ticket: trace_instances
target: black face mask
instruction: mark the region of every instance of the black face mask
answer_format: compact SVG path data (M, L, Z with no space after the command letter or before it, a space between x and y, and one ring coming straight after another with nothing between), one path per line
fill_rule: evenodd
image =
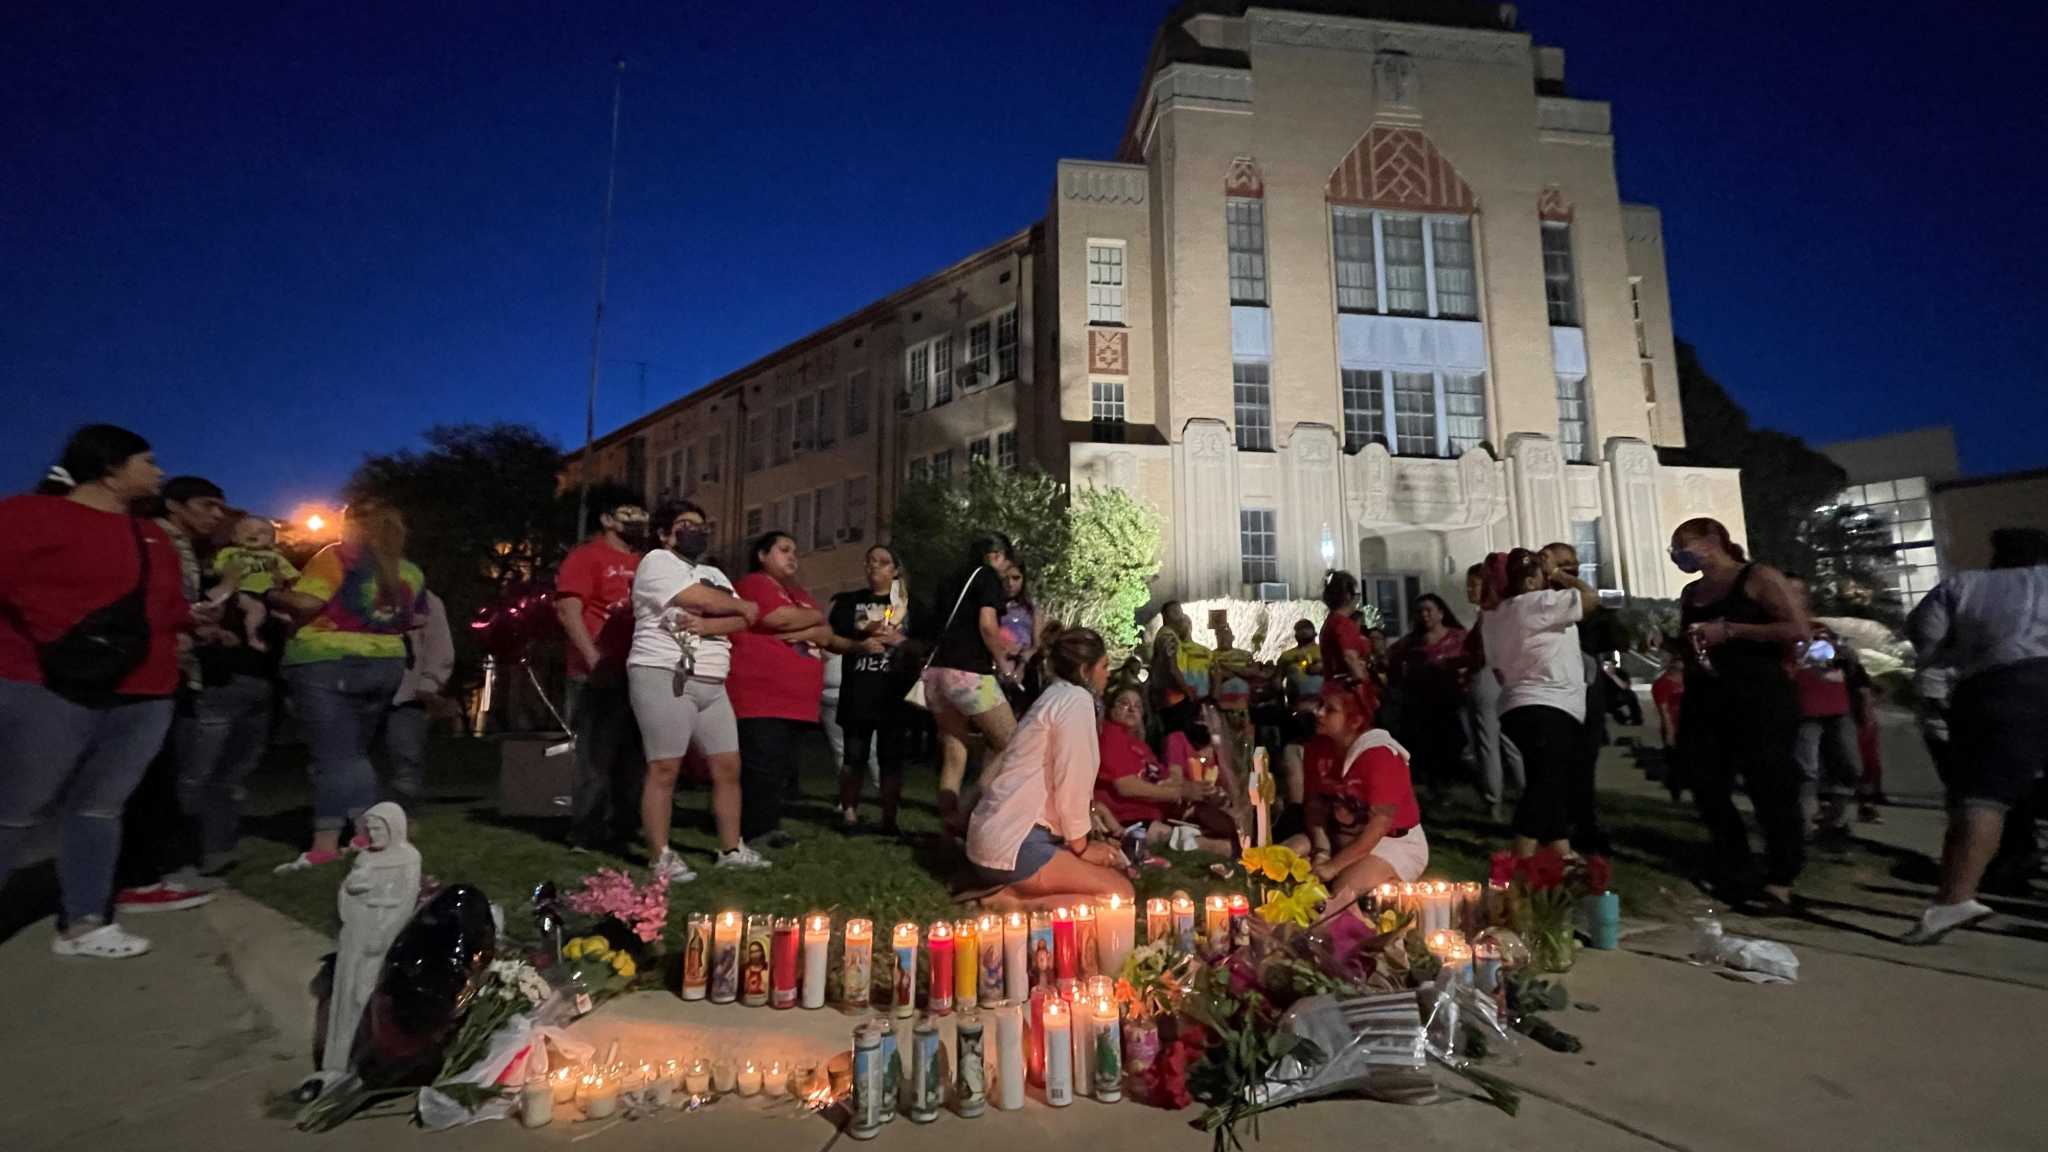
M701 526L687 526L676 531L674 539L674 551L687 560L694 562L704 554L708 547L709 539L708 534Z
M649 539L649 526L644 522L625 522L618 525L616 532L627 545L636 550L645 550Z

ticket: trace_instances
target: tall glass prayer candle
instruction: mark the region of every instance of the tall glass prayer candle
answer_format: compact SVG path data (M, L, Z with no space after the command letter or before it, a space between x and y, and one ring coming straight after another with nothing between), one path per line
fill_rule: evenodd
M732 1003L738 996L740 968L740 950L743 925L740 912L733 910L719 912L714 927L714 939L709 987L709 999L715 1003Z
M1373 890L1373 909L1376 913L1392 910L1399 911L1400 886L1395 882L1387 882Z
M912 1016L915 1010L915 983L919 937L919 930L916 924L907 921L898 923L893 929L892 940L894 959L892 1010L895 1017L904 1018Z
M955 944L954 973L954 1002L956 1010L974 1007L978 1001L978 976L979 964L977 923L970 918L954 922L953 929Z
M1030 917L1029 966L1031 988L1052 987L1055 979L1054 935L1051 918L1047 913L1033 912Z
M1098 919L1094 906L1083 901L1074 907L1078 965L1078 975L1084 978L1097 975L1100 970Z
M1042 1086L1044 1082L1045 1060L1045 1034L1043 1017L1047 1004L1056 998L1048 987L1033 988L1026 1004L1027 1014L1028 1076L1031 1082Z
M1002 935L1004 954L1004 998L1021 1005L1028 999L1030 986L1028 957L1029 925L1025 913L1012 911L1004 917Z
M976 932L979 961L978 981L980 998L983 1003L991 1003L1006 998L1004 954L1004 935L1002 917L992 913L984 913L976 919Z
M1195 902L1184 892L1176 892L1172 899L1173 929L1174 946L1183 954L1194 954L1196 950Z
M1483 936L1472 945L1473 957L1473 983L1483 993L1498 996L1502 986L1502 964L1499 946L1491 936Z
M770 999L770 960L773 944L773 917L763 914L751 914L746 917L746 936L741 961L741 978L740 1001L745 1006L765 1006Z
M1070 1014L1069 1043L1072 1063L1071 1074L1074 1092L1077 1097L1092 1095L1093 1081L1090 1042L1092 1034L1092 1002L1079 994L1075 995L1064 1000Z
M1229 951L1231 937L1230 922L1227 897L1220 894L1210 894L1204 900L1204 954L1211 958L1221 956Z
M1231 948L1240 948L1250 946L1250 906L1248 898L1240 893L1233 893L1228 898L1228 907L1231 929Z
M1485 918L1489 926L1504 926L1509 920L1509 883L1488 881L1485 896L1486 905Z
M885 1019L876 1019L875 1024L882 1032L881 1055L885 1072L885 1088L881 1098L881 1112L883 1124L891 1122L896 1118L900 1099L902 1075L905 1069L905 1063L899 1050L898 1032L894 1024Z
M1403 916L1412 918L1418 930L1422 930L1422 921L1420 904L1418 898L1418 885L1411 882L1401 882L1396 899L1396 908Z
M855 918L845 924L842 964L842 998L845 1005L854 1010L865 1009L871 1001L873 926L871 920Z
M987 1076L984 1046L984 1024L980 1012L963 1007L957 1020L954 1064L955 1074L954 1098L958 1114L964 1118L978 1117L985 1110L987 1097Z
M1053 946L1055 967L1055 977L1062 987L1068 987L1079 977L1077 932L1073 909L1062 906L1054 909L1052 913Z
M1092 977L1084 981L1080 989L1080 994L1091 1001L1106 997L1114 997L1116 980L1106 974Z
M519 1095L521 1124L529 1129L543 1127L551 1122L553 1115L554 1090L545 1075L531 1076L523 1083Z
M1065 1107L1073 1102L1073 1067L1071 1041L1072 1015L1065 1002L1053 996L1046 1003L1042 1019L1045 1036L1045 1085L1047 1104L1056 1107Z
M909 1072L909 1093L908 1116L913 1123L929 1123L936 1120L945 1095L945 1087L941 1072L941 1046L938 1028L930 1016L919 1017L913 1031ZM947 938L951 940L949 928Z
M927 1007L932 1014L947 1014L951 1011L954 992L954 964L956 956L956 945L951 924L942 920L930 924L926 945L929 961L929 981L927 993Z
M828 914L814 913L806 919L803 940L803 970L801 1004L804 1009L819 1009L825 1004L829 959L831 919Z
M712 917L706 913L694 912L688 915L682 979L682 999L687 1000L701 1000L706 997L713 953Z
M1025 1046L1024 1012L1027 1006L1020 1000L1004 999L991 1006L996 1022L995 1051L996 1055L995 1104L999 1110L1020 1110L1024 1107L1027 1064Z
M1094 1080L1093 1095L1105 1104L1121 1101L1122 1063L1122 1049L1119 1010L1115 1001L1107 996L1094 999L1091 1023L1091 1068Z
M1466 881L1458 884L1459 921L1452 926L1469 936L1475 936L1486 927L1485 916L1485 898L1484 885L1476 881Z
M1135 946L1136 903L1117 894L1113 894L1098 907L1099 925L1099 972L1114 977L1120 977L1125 963Z
M882 1101L887 1089L887 1070L882 1051L882 1036L885 1026L875 1021L864 1021L854 1029L853 1066L853 1094L848 1134L856 1139L872 1139L879 1134L883 1121Z
M1155 944L1169 939L1172 929L1170 900L1162 898L1148 899L1146 906L1146 940L1148 944Z
M799 921L793 917L781 917L774 920L771 968L771 1006L777 1009L788 1009L796 1006L799 994Z
M1434 930L1447 930L1451 928L1452 908L1454 897L1454 886L1448 881L1439 880L1430 883L1431 909L1431 919L1427 927Z

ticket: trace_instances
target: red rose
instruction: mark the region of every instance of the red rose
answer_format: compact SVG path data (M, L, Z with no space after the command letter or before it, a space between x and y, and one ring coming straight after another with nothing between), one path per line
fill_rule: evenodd
M1510 850L1500 850L1493 854L1490 861L1489 880L1491 884L1506 885L1512 881L1517 871L1517 862Z
M1565 872L1565 863L1562 855L1553 849L1546 848L1518 861L1516 865L1517 876L1530 891L1550 891L1562 883Z

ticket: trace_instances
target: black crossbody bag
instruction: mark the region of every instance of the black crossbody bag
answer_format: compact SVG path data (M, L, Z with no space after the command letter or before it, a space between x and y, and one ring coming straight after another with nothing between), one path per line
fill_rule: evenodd
M144 661L148 654L151 637L146 605L150 566L140 521L130 518L140 571L135 587L116 600L92 611L56 639L38 646L37 653L46 688L79 704L101 704L115 696L120 683Z

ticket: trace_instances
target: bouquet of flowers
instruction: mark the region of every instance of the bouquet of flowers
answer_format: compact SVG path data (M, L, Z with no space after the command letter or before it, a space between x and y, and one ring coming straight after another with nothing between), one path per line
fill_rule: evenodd
M1539 971L1560 972L1569 970L1573 962L1573 910L1583 896L1606 891L1611 881L1611 864L1603 857L1567 858L1552 848L1544 848L1526 857L1516 857L1504 850L1493 854L1489 879L1509 886L1509 908L1512 925L1529 947L1532 965Z
M1260 917L1269 925L1289 924L1305 928L1314 922L1330 895L1321 880L1315 876L1309 861L1283 845L1246 848L1240 861L1250 880L1262 890L1263 897L1257 908Z
M563 963L569 983L583 993L595 998L608 997L623 991L638 974L638 965L632 955L624 949L615 948L604 936L592 934L571 939L563 946Z
M666 924L668 886L657 877L639 885L623 870L601 869L583 879L580 887L568 894L564 902L574 912L599 919L615 921L630 935L644 944L651 944L660 940Z

